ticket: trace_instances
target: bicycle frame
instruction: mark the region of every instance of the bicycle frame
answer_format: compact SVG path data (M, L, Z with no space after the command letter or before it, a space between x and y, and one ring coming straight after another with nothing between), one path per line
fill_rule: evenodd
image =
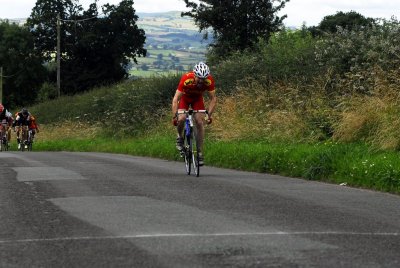
M199 113L206 113L206 110L196 110L190 109L186 111L181 111L177 114L185 114L186 116L184 132L184 149L182 153L185 161L185 166L187 174L190 175L193 167L193 170L196 176L198 177L200 173L200 168L198 160L197 135L197 130L195 125L193 119L194 114Z

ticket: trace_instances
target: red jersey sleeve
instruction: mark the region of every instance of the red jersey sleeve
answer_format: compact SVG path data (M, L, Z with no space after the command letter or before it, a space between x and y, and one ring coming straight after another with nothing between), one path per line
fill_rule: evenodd
M205 79L205 83L207 86L207 91L214 91L215 89L215 83L214 78L210 75Z
M178 85L177 91L185 92L185 87L192 85L193 85L194 81L194 77L191 73L187 73L183 75L182 76Z

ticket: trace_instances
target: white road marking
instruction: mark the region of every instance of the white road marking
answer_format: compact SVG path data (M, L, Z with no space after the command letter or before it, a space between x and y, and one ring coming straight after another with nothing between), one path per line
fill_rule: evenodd
M112 236L93 236L71 237L46 238L28 239L6 240L0 240L0 244L25 243L55 242L69 241L88 240L108 240L129 239L152 238L180 238L191 237L195 238L210 237L222 237L245 236L293 236L308 235L329 236L333 235L344 236L342 235L351 236L391 236L395 237L400 236L400 233L388 233L350 232L337 232L333 231L331 232L276 232L254 233L226 233L204 234L191 234L187 233L177 234L142 234L134 235Z
M17 173L17 180L23 182L27 181L60 180L65 180L67 179L71 180L86 179L76 172L59 167L17 167L13 168Z

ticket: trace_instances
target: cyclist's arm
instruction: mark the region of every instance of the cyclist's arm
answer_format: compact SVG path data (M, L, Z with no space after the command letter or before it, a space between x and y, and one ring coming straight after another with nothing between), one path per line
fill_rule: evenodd
M40 131L39 130L39 126L36 121L35 119L33 122L34 128L38 134Z
M216 104L217 100L215 92L215 90L211 91L208 91L209 100L208 111L209 116L211 117L211 116L214 111Z
M174 97L172 101L172 111L173 117L175 116L178 110L178 104L179 100L181 97L183 93L184 92L182 92L178 90L177 89Z

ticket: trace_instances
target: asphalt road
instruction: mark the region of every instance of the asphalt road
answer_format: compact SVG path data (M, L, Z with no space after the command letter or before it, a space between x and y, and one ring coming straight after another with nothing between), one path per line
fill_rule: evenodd
M400 196L341 186L263 174L241 172L207 167L202 168L200 178L186 175L183 163L113 154L83 153L1 152L0 157L0 267L354 267L400 267Z

